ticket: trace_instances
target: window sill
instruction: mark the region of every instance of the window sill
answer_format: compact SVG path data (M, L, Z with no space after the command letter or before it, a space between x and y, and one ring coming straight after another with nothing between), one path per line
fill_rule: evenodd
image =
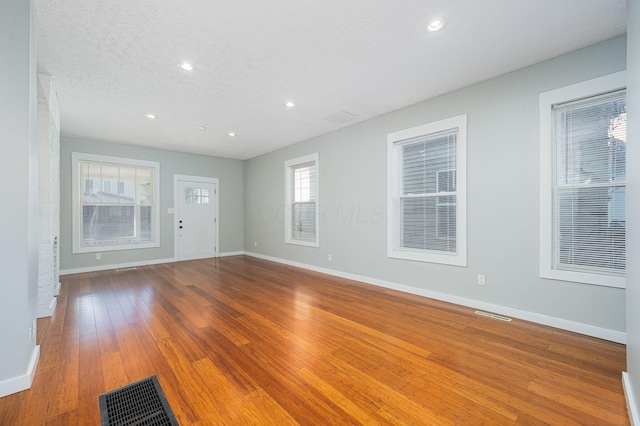
M389 249L387 256L390 258L408 260L432 263L442 264L456 266L466 267L466 257L459 253L445 254L432 252Z
M156 242L150 243L131 244L121 245L108 245L100 246L84 247L80 248L74 247L72 253L75 254L112 251L132 250L139 249L152 248L156 248L160 247L160 244Z
M318 248L319 246L319 242L317 241L310 241L291 239L286 239L285 242L287 244L299 245L303 246L314 247Z
M540 274L540 278L550 279L573 282L583 284L626 289L626 281L625 277L606 275L593 274L580 272L568 271L552 269L541 269Z

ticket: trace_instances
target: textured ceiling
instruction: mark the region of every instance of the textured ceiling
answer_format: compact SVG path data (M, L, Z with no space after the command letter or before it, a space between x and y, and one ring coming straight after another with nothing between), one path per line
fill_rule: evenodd
M38 69L54 76L60 105L62 134L241 159L247 159L408 105L626 32L626 0L265 0L37 0ZM449 22L445 29L437 33L427 33L424 28L430 19L442 16ZM353 120L338 124L324 118L347 118L340 110L356 116ZM185 72L176 65L182 61L190 61L196 69ZM286 100L293 100L297 106L290 110L282 105ZM143 117L146 112L158 115L155 121ZM238 133L234 138L228 136L229 130Z

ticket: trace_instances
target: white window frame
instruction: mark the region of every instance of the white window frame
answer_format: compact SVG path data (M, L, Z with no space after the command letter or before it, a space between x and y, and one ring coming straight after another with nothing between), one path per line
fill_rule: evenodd
M285 161L284 167L285 179L285 210L284 208L285 218L284 222L285 228L285 243L311 247L320 247L320 241L319 237L320 231L320 214L319 210L320 202L320 176L319 157L318 153L308 155ZM293 215L292 206L293 202L292 197L293 183L291 177L291 172L294 167L314 162L316 171L316 197L315 202L316 206L315 213L315 236L314 240L297 238L293 237L291 223L293 219Z
M72 253L76 254L85 253L160 247L160 165L158 162L100 155L75 152L72 152ZM120 245L103 245L88 247L82 247L81 241L82 235L82 193L80 189L82 187L81 174L79 169L81 161L87 161L120 165L152 168L154 176L152 223L152 230L153 240L150 242L119 244Z
M440 222L439 218L440 212L438 208L442 206L445 207L453 205L457 205L457 203L451 203L445 202L441 203L438 198L436 201L436 221L435 219L436 227L436 239L451 240L454 238L440 236ZM440 175L443 173L448 173L454 171L450 169L439 171L436 174L436 186L439 191L440 185ZM454 187L455 185L455 181L457 178L457 172L454 176Z
M553 231L554 227L553 212L553 126L552 109L554 105L590 97L626 88L626 71L612 74L539 94L540 122L540 266L540 277L545 278L618 288L625 288L625 278L617 276L553 269Z
M388 148L388 191L388 203L387 256L391 258L419 261L467 267L466 198L466 151L467 129L467 114L454 117L388 134L387 138ZM441 251L400 248L400 199L402 183L402 162L401 148L403 142L418 137L447 131L458 128L456 147L456 227L456 253L450 253Z

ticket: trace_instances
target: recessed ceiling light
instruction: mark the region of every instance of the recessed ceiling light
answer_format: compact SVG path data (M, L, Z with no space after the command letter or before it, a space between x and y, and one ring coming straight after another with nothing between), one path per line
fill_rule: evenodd
M236 133L232 131L228 133L228 136L233 137L237 136L236 135Z
M430 32L436 32L443 29L446 25L446 21L440 17L429 22L427 29Z
M189 63L185 62L182 62L177 65L182 69L186 71L192 71L193 69L193 65Z
M295 103L291 101L288 101L284 103L284 106L288 108L292 108L295 107Z
M146 114L144 114L144 116L150 119L155 119L158 117L154 114L148 113Z
M196 129L202 131L206 130L206 127L204 126L197 126Z

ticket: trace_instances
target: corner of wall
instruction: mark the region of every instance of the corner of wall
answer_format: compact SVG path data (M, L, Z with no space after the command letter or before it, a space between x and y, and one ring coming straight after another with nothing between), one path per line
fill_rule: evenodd
M35 346L32 352L27 371L24 375L17 376L0 382L0 398L6 396L29 389L31 387L36 371L40 355L40 346Z
M627 372L623 372L622 375L623 388L627 405L627 408L631 425L632 426L640 426L640 410L636 403L636 399L631 380Z

